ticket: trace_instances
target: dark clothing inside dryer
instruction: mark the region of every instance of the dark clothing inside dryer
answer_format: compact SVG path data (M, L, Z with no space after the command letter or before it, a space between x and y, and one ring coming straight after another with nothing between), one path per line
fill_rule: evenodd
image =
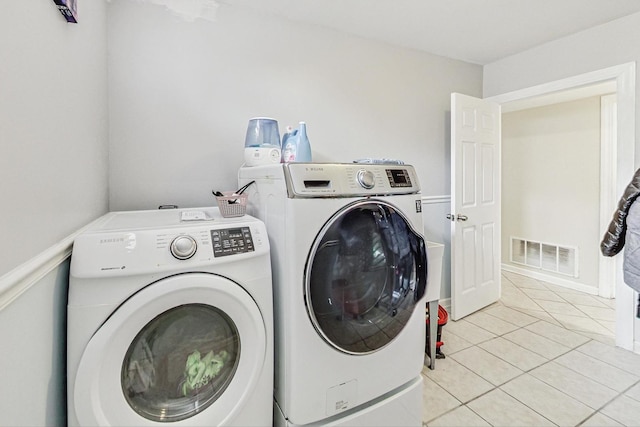
M408 322L416 303L424 293L426 278L424 263L417 260L424 259L424 243L409 227L404 219L392 208L375 203L368 203L346 212L327 229L312 260L309 281L309 289L313 312L319 328L329 341L340 348L350 352L363 353L374 351L390 342Z

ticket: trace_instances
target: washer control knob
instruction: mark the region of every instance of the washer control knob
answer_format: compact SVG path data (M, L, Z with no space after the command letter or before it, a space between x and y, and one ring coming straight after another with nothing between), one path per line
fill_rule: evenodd
M357 172L356 178L358 182L363 188L368 189L372 189L375 185L375 178L373 173L369 170L362 169Z
M184 260L188 259L194 255L197 249L197 244L194 238L190 236L184 235L176 237L171 243L170 248L171 254L176 258L180 260Z

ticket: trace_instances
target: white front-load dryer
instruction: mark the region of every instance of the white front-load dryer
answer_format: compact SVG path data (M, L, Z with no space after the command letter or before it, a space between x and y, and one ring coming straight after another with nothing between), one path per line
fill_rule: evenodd
M424 360L425 296L427 273L427 258L421 210L421 200L415 169L408 165L290 163L285 165L246 167L239 170L239 182L245 184L256 181L247 188L250 213L265 221L270 241L274 290L275 336L275 383L274 404L275 424L285 426L329 425L336 426L422 426L422 385L421 372Z
M71 261L67 324L68 422L70 426L185 426L268 426L272 424L273 350L273 318L269 243L264 223L252 217L223 218L217 209L173 209L108 213L75 239Z

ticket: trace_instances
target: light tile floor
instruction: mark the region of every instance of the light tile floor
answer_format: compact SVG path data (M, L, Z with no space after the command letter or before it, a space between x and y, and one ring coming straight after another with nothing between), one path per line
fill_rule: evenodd
M500 301L457 322L450 320L442 329L443 352L447 358L437 359L435 371L424 367L424 403L423 426L640 426L640 355L614 347L615 301L601 298L508 272L502 272L502 297Z

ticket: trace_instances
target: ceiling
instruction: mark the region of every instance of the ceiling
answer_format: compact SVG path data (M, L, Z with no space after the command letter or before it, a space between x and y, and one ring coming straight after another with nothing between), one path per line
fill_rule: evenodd
M636 0L218 0L219 3L278 16L298 22L326 27L363 37L473 63L484 65L536 46L640 11L640 1Z

